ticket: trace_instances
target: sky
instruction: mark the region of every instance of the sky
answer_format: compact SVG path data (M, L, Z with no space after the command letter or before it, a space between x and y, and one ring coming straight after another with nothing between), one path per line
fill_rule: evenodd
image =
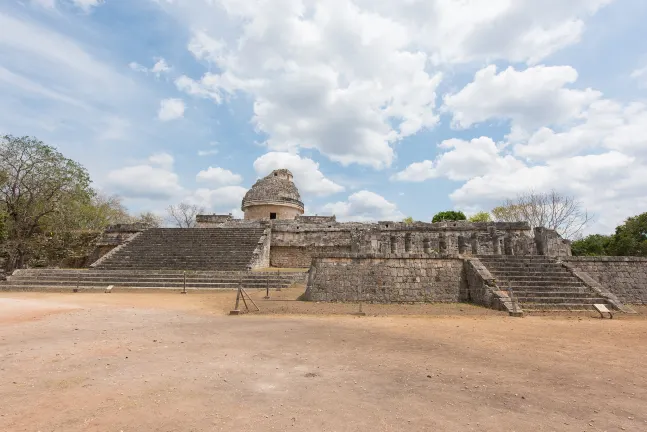
M241 217L240 202L250 185L276 168L291 169L308 214L336 214L339 220L398 220L408 216L428 222L436 212L453 209L473 214L529 191L555 191L575 197L595 219L586 232L610 233L628 217L647 211L647 45L647 2L641 0L24 0L2 0L0 12L0 134L36 137L88 168L97 191L121 196L131 213L151 211L161 214L168 205L186 202L203 206L208 213L231 213Z

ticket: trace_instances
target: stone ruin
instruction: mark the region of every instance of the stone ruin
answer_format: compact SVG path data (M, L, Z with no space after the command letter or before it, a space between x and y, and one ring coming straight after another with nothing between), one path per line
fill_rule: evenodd
M274 171L254 184L242 200L243 220L230 215L197 215L197 228L179 229L127 225L110 227L98 241L89 271L17 270L3 289L10 289L79 283L81 277L88 284L114 282L142 288L162 283L166 287L179 287L185 271L189 271L189 287L206 289L233 288L242 280L251 287L283 286L300 280L307 283L305 298L316 301L420 302L449 302L466 301L519 314L524 310L590 310L593 304L602 303L616 310L631 312L625 304L647 304L647 259L595 258L571 258L570 243L551 230L540 227L533 229L526 223L448 221L438 223L381 221L372 223L338 222L334 216L308 216L303 214L303 204L290 171L284 169ZM279 268L294 270L290 273L275 273Z

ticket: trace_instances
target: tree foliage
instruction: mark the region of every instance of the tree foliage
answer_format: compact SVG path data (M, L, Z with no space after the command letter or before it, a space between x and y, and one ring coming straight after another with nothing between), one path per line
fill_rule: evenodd
M609 250L612 255L623 256L638 256L643 257L647 256L647 213L643 213L637 216L628 218L623 225L617 227L609 247Z
M467 219L471 222L490 222L492 219L490 213L486 212L478 212Z
M143 222L153 226L160 226L161 218L150 213L143 213L137 217L130 216L119 197L96 193L90 186L90 178L85 168L76 162L66 158L55 149L32 137L17 137L7 135L0 137L0 240L2 244L1 252L9 271L27 265L58 265L67 260L81 264L94 246L94 241L108 225L123 223Z
M433 223L445 221L457 221L466 220L466 217L464 213L460 211L445 211L437 213L432 220Z
M412 224L414 222L413 218L409 216L410 217L407 217L403 219L403 223L408 224Z
M493 209L491 213L496 221L507 222L528 222L532 228L543 227L555 230L563 237L567 239L572 239L578 236L588 223L592 222L592 217L574 197L563 195L553 190L546 193L539 193L532 191L522 194L513 200L507 200L500 206Z
M203 213L205 210L203 206L193 205L183 202L176 205L172 205L167 208L168 218L169 222L173 225L180 228L192 228L196 226L196 215Z
M5 230L6 234L5 251L8 269L22 267L30 253L36 245L35 238L49 225L56 225L68 209L69 203L90 204L93 196L88 173L83 167L74 161L66 158L55 149L34 138L7 135L0 138L0 170L3 174L0 189L0 204L5 217Z
M572 253L576 256L602 256L606 255L615 256L632 256L647 257L647 212L634 217L630 217L621 225L617 227L614 234L609 236L596 234L585 237L572 243Z
M611 254L609 247L614 237L610 236L595 234L572 242L571 247L573 256L602 256Z

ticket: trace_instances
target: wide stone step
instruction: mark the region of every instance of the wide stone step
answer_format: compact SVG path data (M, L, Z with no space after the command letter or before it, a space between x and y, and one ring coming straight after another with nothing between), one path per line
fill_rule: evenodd
M528 296L530 297L536 295L542 296L546 295L557 296L564 296L566 297L570 296L595 295L595 292L584 286L579 287L549 287L521 288L513 291L515 296Z
M607 301L604 298L594 297L577 297L573 298L555 297L547 297L549 296L541 297L524 297L518 296L517 299L521 305L528 303L554 304L557 303L584 304L588 305L604 303Z
M505 272L490 271L491 274L501 279L516 278L516 279L527 278L553 278L562 279L566 278L577 279L571 273L553 272L543 273L545 272L520 272L512 274Z
M45 286L68 287L72 288L85 286L104 287L108 285L135 287L175 287L182 288L185 284L179 281L173 282L167 282L151 281L147 282L143 281L109 282L95 282L83 281L77 285L76 283L50 282L42 282L32 281L28 283L18 283L13 281L5 286ZM239 281L221 282L203 282L187 281L186 286L196 288L208 288L217 289L226 288L231 289L239 287ZM287 287L293 283L293 281L285 281L269 284L265 282L257 281L259 282L241 282L242 287L247 288L264 288Z
M486 267L490 268L499 269L509 270L528 269L541 269L560 268L564 267L560 265L555 263L545 263L541 264L537 263L533 264L523 264L501 263L497 264L493 263L483 263Z
M568 303L526 303L522 305L524 313L530 314L540 312L585 312L594 311L595 309L592 304ZM611 306L607 304L607 307L614 310Z
M77 289L76 286L45 286L35 285L31 286L27 285L0 285L0 292L69 292ZM114 290L119 292L140 292L149 290L154 291L165 290L177 292L182 291L184 287L172 286L115 286ZM212 291L225 290L235 291L238 287L221 287L187 286L186 289L189 290ZM104 284L100 286L78 286L78 292L104 292L106 287ZM262 291L266 287L246 287L242 287L249 290L257 290ZM274 287L270 286L270 289L288 288L284 286L280 287Z
M64 284L89 283L127 283L136 281L150 283L181 283L185 280L182 278L138 278L116 277L100 277L96 278L26 278L20 279L12 278L9 283L16 284ZM293 280L295 278L239 278L234 277L230 278L186 278L187 283L237 283L240 281L243 283L280 283Z
M195 229L154 228L145 231L122 248L116 251L96 266L95 269L115 270L142 269L146 270L163 269L192 270L245 270L250 261L264 230L263 228L235 228L230 229L216 228Z
M481 262L486 263L501 263L522 264L545 263L551 263L555 261L550 258L542 257L526 258L511 256L480 256L476 258L478 258Z
M516 280L529 279L536 280L534 279L551 280L570 280L577 279L571 274L558 274L530 273L521 273L513 275L498 273L495 272L493 273L507 280Z
M509 281L497 280L495 279L497 285L501 288L506 288L510 286L514 289L517 288L527 289L529 290L535 287L541 288L546 287L559 287L569 289L580 287L585 285L578 281L561 282L549 281L534 280L536 281Z
M142 275L182 275L183 271L173 270L130 270L126 271L114 270L78 269L64 269L42 268L35 268L33 269L19 269L14 272L14 276L19 275L33 275L40 276L52 274L62 275L66 274L75 275L133 275L137 276ZM192 275L208 276L213 275L275 275L279 274L284 275L302 274L307 273L308 269L293 271L282 271L278 270L274 271L227 271L223 272L215 271L197 271L187 272L187 276Z

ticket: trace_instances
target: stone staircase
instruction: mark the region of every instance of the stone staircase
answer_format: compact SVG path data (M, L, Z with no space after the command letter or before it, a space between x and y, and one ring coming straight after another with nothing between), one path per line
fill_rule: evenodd
M184 285L184 272L176 270L128 270L66 269L21 269L14 272L4 283L0 284L0 291L71 291L78 286L80 291L104 290L108 285L113 285L117 291L149 289L182 289ZM285 288L295 283L304 283L307 277L307 271L300 272L208 271L186 271L186 289L236 289L240 282L245 289Z
M535 312L558 311L581 312L594 310L593 304L605 304L608 308L616 309L609 302L587 286L554 259L543 256L504 256L496 255L478 257L495 279L499 289L506 291L510 287L524 312Z
M263 232L263 228L191 228L187 229L177 228L153 228L145 231L104 260L100 261L94 268L106 270L160 270L240 271L246 270L254 251Z

